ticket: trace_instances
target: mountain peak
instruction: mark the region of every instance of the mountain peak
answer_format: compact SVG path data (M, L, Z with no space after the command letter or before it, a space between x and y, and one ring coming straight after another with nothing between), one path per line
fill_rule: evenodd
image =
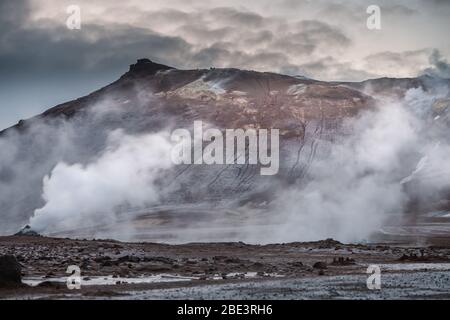
M137 59L137 63L130 65L130 67L129 72L133 73L142 74L154 74L159 71L162 70L166 70L175 69L172 67L161 64L156 63L147 58Z

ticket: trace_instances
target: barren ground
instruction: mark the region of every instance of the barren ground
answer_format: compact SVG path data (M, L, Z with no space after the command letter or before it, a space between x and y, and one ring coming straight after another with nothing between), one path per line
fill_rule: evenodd
M331 239L315 242L263 245L250 245L242 243L196 243L180 245L170 245L150 243L126 243L109 240L76 240L26 236L16 237L0 237L0 255L9 254L15 255L22 265L24 285L18 288L0 289L0 298L7 299L209 299L318 299L373 298L378 299L391 298L450 298L450 247L448 239L435 239L434 245L381 244L360 245L354 244L342 244ZM69 290L66 286L66 270L69 265L78 265L81 269L82 286L80 290ZM381 269L382 290L376 291L367 289L367 267L372 264L379 265Z

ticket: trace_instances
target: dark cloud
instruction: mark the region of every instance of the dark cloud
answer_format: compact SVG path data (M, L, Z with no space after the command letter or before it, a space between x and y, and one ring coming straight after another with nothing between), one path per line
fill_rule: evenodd
M83 23L82 30L69 30L62 24L57 25L49 21L41 21L38 28L23 27L28 11L26 2L22 1L22 9L16 10L18 18L13 19L17 24L17 28L10 28L7 38L3 38L3 48L0 54L0 67L7 73L18 75L33 72L76 74L80 72L109 73L113 70L121 70L136 59L142 57L148 57L159 62L183 68L216 66L224 67L262 68L273 71L291 70L294 63L290 57L310 56L316 50L327 51L351 46L351 40L338 28L319 21L309 20L290 25L284 25L284 21L269 18L250 12L241 12L233 8L219 8L188 14L175 10L164 10L160 12L142 12L140 18L163 25L173 23L178 24L179 36L168 36L154 32L149 29L111 23L104 25ZM274 35L273 28L290 28L288 32Z
M238 2L226 1L204 2L173 0L164 5L156 1L152 5L137 2L111 3L104 0L92 2L85 0L78 1L83 8L92 6L94 12L101 12L101 17L89 16L83 22L81 30L68 30L65 25L63 9L55 19L53 15L37 21L29 18L37 11L29 3L40 6L45 2L21 0L11 1L0 0L0 100L10 99L12 108L19 108L30 102L23 100L20 104L11 100L9 86L16 80L16 89L34 82L49 83L48 90L40 90L41 96L47 96L53 99L42 100L40 110L68 99L67 95L54 94L72 88L70 98L85 94L88 87L95 90L98 83L107 84L125 72L129 64L142 57L147 57L158 62L181 68L235 67L302 75L325 80L354 80L383 75L388 71L400 74L410 74L427 59L429 54L404 51L400 53L386 51L392 39L384 33L377 38L374 33L360 34L365 27L367 5L372 4L369 0L344 2L337 0L324 1L292 0ZM416 15L418 0L415 7L406 1L398 0L394 2L381 1L382 13L394 18ZM432 62L436 71L443 72L443 57L438 57ZM370 46L369 53L354 52L355 44L359 49L364 41ZM47 0L49 4L38 17L46 17L46 13L55 11L50 6L53 0ZM434 0L436 8L440 8L450 2ZM372 45L370 41L380 41L379 49ZM85 89L81 92L76 84L83 84ZM96 79L96 83L85 81ZM34 102L40 97L33 97Z
M111 25L106 28L96 25L83 25L83 31L73 31L61 26L54 26L44 29L24 29L18 28L8 34L3 40L3 45L0 54L0 68L6 73L16 74L44 71L49 73L56 72L75 72L79 71L108 72L112 69L122 68L140 57L148 56L164 62L177 64L184 60L182 54L191 51L191 46L181 38L164 36L142 29L125 26L117 26ZM93 34L97 40L92 41Z
M0 3L0 29L1 31L0 36L5 36L12 27L17 27L26 19L29 14L31 9L28 1L24 0L20 0L12 1L2 0Z
M51 21L41 21L36 25L30 25L28 21L31 10L28 1L21 0L17 1L0 1L0 98L1 102L0 115L0 128L11 125L20 118L29 117L57 104L86 94L113 81L126 71L129 64L142 57L148 57L169 64L182 65L185 60L185 54L191 52L191 45L179 37L164 36L148 30L127 25L107 25L83 24L82 30L69 30L62 24L56 24Z

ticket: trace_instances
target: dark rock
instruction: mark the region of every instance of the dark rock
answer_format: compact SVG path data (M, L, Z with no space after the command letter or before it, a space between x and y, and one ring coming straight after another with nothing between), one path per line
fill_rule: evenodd
M118 259L119 263L126 263L131 262L138 263L142 260L140 258L135 256L126 255L119 258Z
M316 262L315 264L314 262L313 268L316 269L327 269L327 265L326 262Z
M174 264L176 261L173 259L165 257L144 257L143 260L145 262L155 262L165 264Z
M297 262L292 262L288 264L291 265L293 267L302 267L304 266L302 262L300 261L295 261Z
M144 75L153 75L157 73L158 71L167 70L173 69L174 68L168 66L156 63L148 59L143 58L145 59L139 59L136 64L134 64L130 65L129 73L133 74Z
M219 260L223 260L227 258L226 256L214 256L213 259L214 261Z
M102 261L101 266L117 266L124 262L125 261L113 260L107 260L103 262Z
M22 280L21 271L21 266L14 256L10 255L0 256L0 287L5 287L21 285L21 278Z
M61 289L67 288L66 287L66 286L59 282L53 281L45 281L43 282L39 283L37 287L44 288Z
M101 264L107 261L110 261L111 259L111 257L107 256L99 256L101 257L97 257L93 260L96 261L94 262L101 263Z
M332 261L331 265L338 266L342 266L353 265L355 264L355 260L351 258L347 257L348 258L341 257L335 258L337 257L333 258L333 263Z
M230 264L236 264L241 263L241 260L238 258L228 258L224 260L225 263Z

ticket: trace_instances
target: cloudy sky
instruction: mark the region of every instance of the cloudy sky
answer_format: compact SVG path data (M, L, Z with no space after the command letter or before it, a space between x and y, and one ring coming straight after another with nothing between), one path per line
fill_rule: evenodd
M429 71L449 78L450 44L448 33L450 26L450 0L218 0L132 0L116 2L105 0L0 0L0 129L12 125L20 119L30 117L57 104L86 94L117 79L136 59L144 57L179 68L218 67L234 67L306 76L323 80L341 80L356 81L377 77L413 77ZM367 7L374 4L381 8L381 30L369 30L366 24L368 16ZM66 9L71 5L78 5L81 11L81 30L71 30L65 25L69 16Z

